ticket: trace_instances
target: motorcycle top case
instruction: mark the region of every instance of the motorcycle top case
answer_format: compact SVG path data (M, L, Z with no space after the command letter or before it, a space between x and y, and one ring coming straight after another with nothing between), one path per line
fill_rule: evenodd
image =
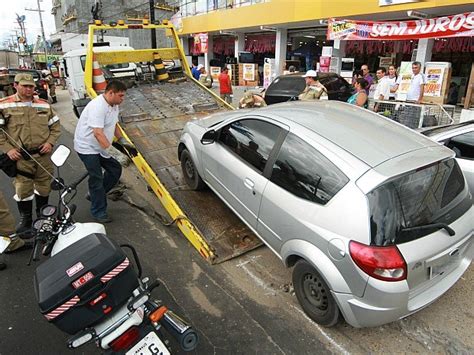
M124 304L132 294L133 290L138 287L138 277L123 250L113 241L102 234L91 234L64 249L40 265L36 270L34 278L35 293L42 314L60 329L70 334L74 334L83 329L92 326L118 307Z

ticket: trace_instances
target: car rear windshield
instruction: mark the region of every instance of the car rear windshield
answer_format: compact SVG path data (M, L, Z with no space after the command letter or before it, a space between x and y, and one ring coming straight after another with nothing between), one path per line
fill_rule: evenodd
M304 78L297 76L290 76L286 77L282 76L275 79L266 91L266 95L276 92L300 93L305 89L306 84Z
M473 205L461 171L455 159L450 159L414 171L392 180L377 188L368 194L370 209L371 244L381 246L399 244L417 239L434 232L441 228L438 226L430 226L435 223L449 224L461 216Z

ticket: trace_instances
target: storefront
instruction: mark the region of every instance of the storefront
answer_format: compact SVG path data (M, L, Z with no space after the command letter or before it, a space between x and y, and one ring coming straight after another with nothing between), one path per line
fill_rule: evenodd
M328 26L328 38L344 42L344 56L354 59L355 68L359 68L363 64L367 64L372 74L380 66L387 67L390 63L400 68L401 62L419 61L423 63L430 62L440 62L447 63L449 67L449 83L456 91L455 97L448 99L454 103L458 103L466 91L467 83L471 70L474 57L474 42L473 35L474 12L468 12L454 15L435 18L401 21L391 21L377 22L340 19L330 19Z
M333 42L326 39L327 28L325 26L316 27L295 29L289 29L287 36L287 59L285 64L284 70L288 70L290 65L294 66L297 71L304 71L317 68L317 64L322 53L323 46L332 46Z

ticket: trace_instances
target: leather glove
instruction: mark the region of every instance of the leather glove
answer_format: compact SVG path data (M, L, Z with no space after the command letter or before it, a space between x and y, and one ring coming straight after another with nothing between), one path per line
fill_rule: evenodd
M124 147L125 149L132 157L137 156L138 153L137 150L133 144L123 137L120 137L118 141L118 143Z

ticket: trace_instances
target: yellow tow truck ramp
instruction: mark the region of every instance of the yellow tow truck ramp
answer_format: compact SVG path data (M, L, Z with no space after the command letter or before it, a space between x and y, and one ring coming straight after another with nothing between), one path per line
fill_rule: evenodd
M145 20L143 24L126 24L120 21L116 24L106 25L99 22L89 26L89 39L85 70L85 84L89 97L98 96L93 87L93 61L97 61L101 67L112 64L135 62L142 69L135 79L126 81L129 87L124 103L120 107L120 126L125 136L136 145L139 154L132 159L138 169L183 234L207 261L213 264L227 260L259 246L261 242L243 222L210 190L197 192L189 189L183 178L177 150L180 134L186 122L232 108L215 94L193 79L174 27L165 21L160 25L151 25ZM162 35L168 39L160 42L172 43L169 48L148 49L121 51L94 52L93 41L95 31L104 30L113 31L152 30L157 30L157 36ZM162 63L170 60L179 61L183 70L164 72Z

